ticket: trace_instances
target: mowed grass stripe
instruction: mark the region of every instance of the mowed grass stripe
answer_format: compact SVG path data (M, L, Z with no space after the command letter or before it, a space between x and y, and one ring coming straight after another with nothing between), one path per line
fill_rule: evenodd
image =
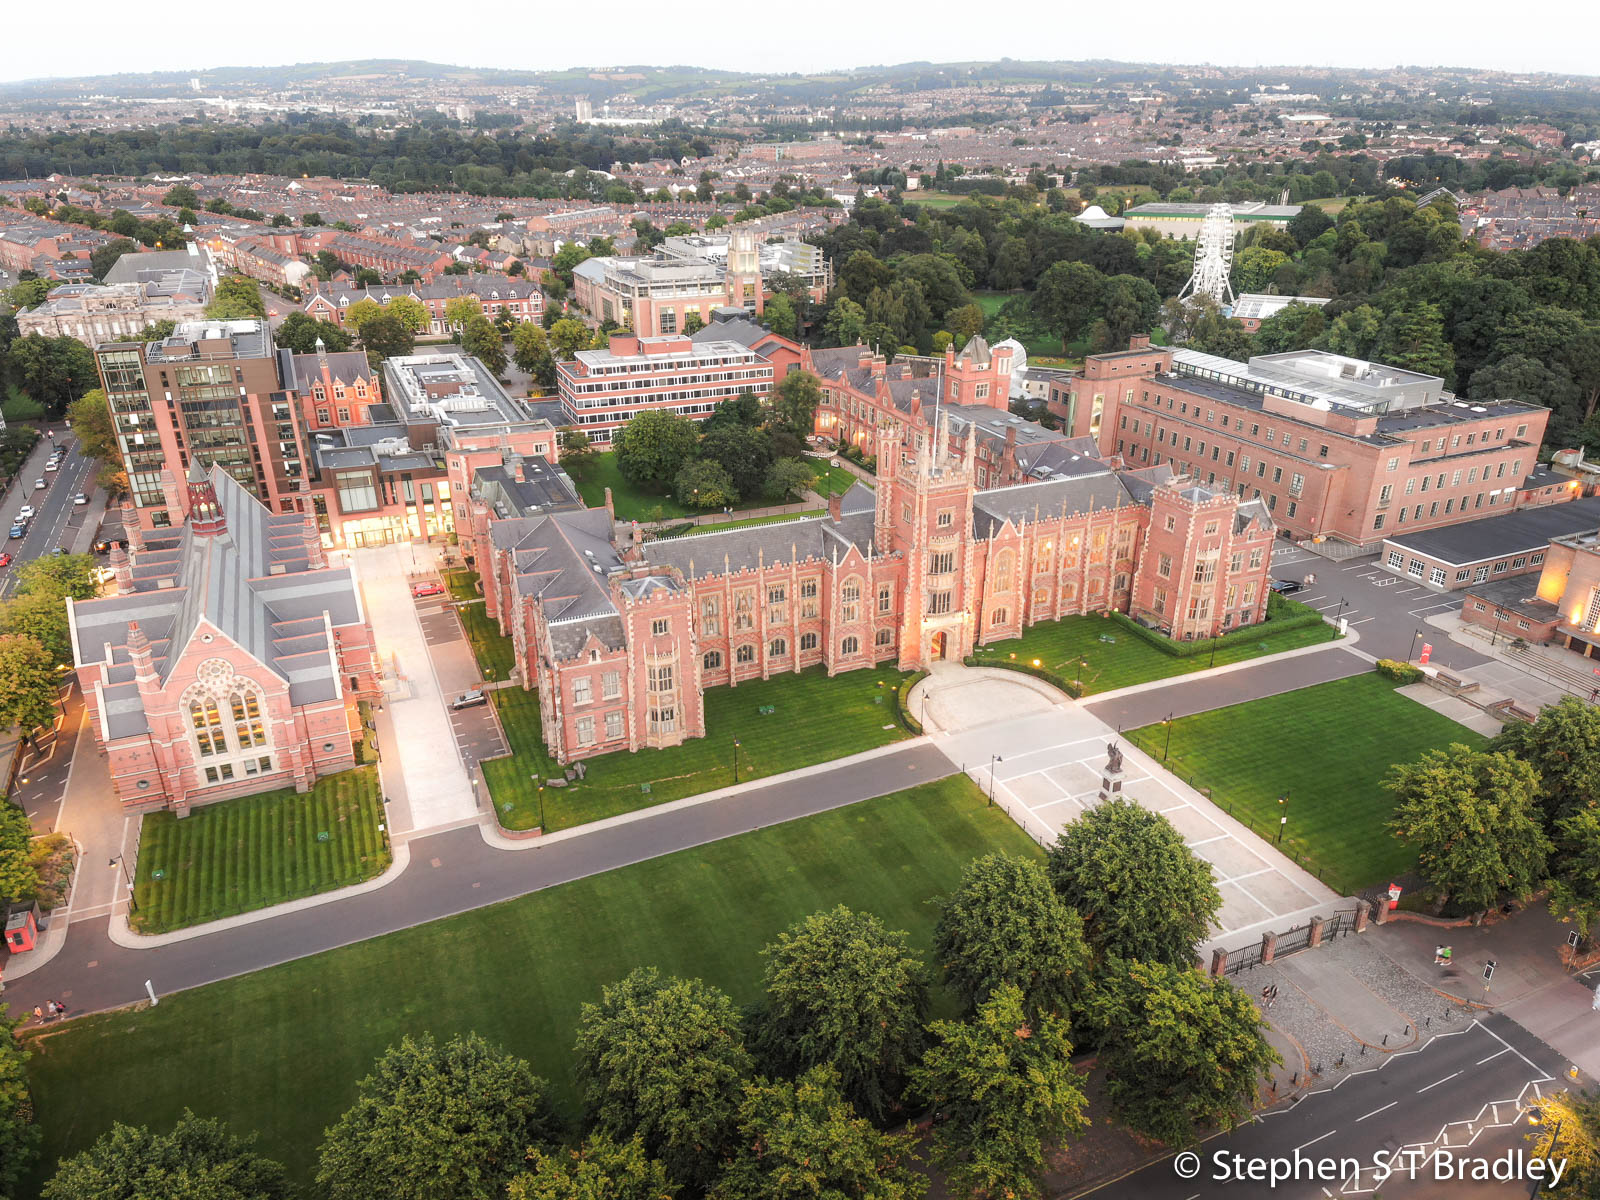
M84 1018L39 1041L29 1068L48 1162L85 1146L117 1120L167 1129L185 1105L261 1135L261 1148L306 1179L323 1131L353 1099L355 1085L382 1050L405 1034L431 1031L440 1038L472 1029L524 1058L553 1083L560 1106L575 1114L570 1058L580 1006L638 964L714 982L743 1004L758 998L763 946L806 914L841 903L874 912L892 928L908 930L915 950L926 958L938 910L930 901L948 892L971 857L996 850L1037 856L1039 849L965 777L956 777L538 892L533 895L233 980L166 997L157 1009Z
M1386 829L1395 804L1382 782L1392 764L1414 761L1428 750L1457 742L1481 749L1486 738L1398 693L1393 682L1372 672L1179 719L1172 723L1169 767L1198 786L1211 788L1213 800L1269 838L1276 838L1280 817L1288 815L1284 846L1338 891L1349 895L1415 869L1415 856ZM1129 738L1159 760L1167 732L1159 723L1131 731Z
M139 912L133 917L137 928L152 934L237 914L362 881L381 873L391 861L387 832L380 830L382 803L376 768L369 765L324 778L304 795L285 789L199 807L182 820L167 812L145 816L135 879ZM316 840L319 831L330 833L327 844Z

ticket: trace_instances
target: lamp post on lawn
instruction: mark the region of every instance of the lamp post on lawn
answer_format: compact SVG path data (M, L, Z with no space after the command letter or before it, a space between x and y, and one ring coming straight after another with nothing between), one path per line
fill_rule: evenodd
M733 780L734 784L738 784L738 772L739 768L738 763L739 750L741 742L736 737L733 741Z
M1345 598L1341 597L1336 615L1335 626L1337 627L1339 622L1342 617L1342 611L1348 601Z
M123 857L120 853L109 860L108 866L115 866L120 865L125 878L129 901L129 913L137 912L137 908L134 889L134 885Z
M1277 845L1281 846L1287 822L1287 811L1289 799L1289 794L1287 791L1277 799L1281 807L1280 826L1277 841Z
M995 791L995 766L998 761L1003 761L1003 757L994 753L991 757L991 775L989 793L989 802L992 807Z
M544 785L537 773L532 773L529 778L535 786L539 817L539 828L541 835L545 832L545 819L543 805L543 797Z
M1165 734L1163 756L1164 765L1168 760L1170 749L1170 742L1174 717L1174 713L1169 713L1169 716L1161 722L1165 728Z

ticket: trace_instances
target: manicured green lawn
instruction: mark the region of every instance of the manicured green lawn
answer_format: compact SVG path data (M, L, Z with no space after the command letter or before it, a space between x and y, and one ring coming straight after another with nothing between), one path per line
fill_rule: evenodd
M491 681L504 681L515 666L514 644L511 638L500 634L496 623L486 615L486 604L480 601L458 605L456 609L466 637L471 646L484 679Z
M320 779L307 794L284 789L199 807L181 821L171 813L149 814L143 820L135 880L136 911L130 922L144 933L160 933L355 884L383 873L392 860L376 766L365 766Z
M474 600L480 598L478 587L479 574L475 571L463 569L443 572L443 580L454 600Z
M745 781L847 756L911 736L897 718L894 692L906 675L890 667L844 673L830 679L821 666L771 679L705 689L704 701L708 735L668 749L625 750L585 760L586 779L543 791L545 829L554 831L734 784L734 740L738 739L738 781ZM483 769L502 824L514 830L540 826L540 800L532 777L551 778L558 772L542 750L536 693L510 687L492 693L513 752L510 758L485 761Z
M936 909L928 901L950 890L969 859L995 850L1038 855L1033 843L962 775L942 781L603 874L247 976L164 997L158 1008L79 1019L37 1041L29 1069L48 1173L59 1156L83 1149L115 1120L169 1129L185 1106L261 1135L260 1151L287 1163L298 1180L306 1181L323 1132L353 1100L355 1085L383 1049L406 1034L475 1032L521 1056L554 1084L558 1105L576 1117L570 1066L580 1005L637 965L713 982L744 1005L757 998L762 967L759 950L802 916L840 903L875 913L891 928L908 930L914 950L927 960ZM950 1015L954 1003L941 992L936 1003L940 1015Z
M42 419L45 415L43 406L14 384L8 384L4 401L0 405L0 416L11 422Z
M837 467L830 466L827 460L813 458L806 461L816 469L816 479L815 490L823 496L846 493L855 483L860 482L859 477L843 466Z
M1326 623L1274 633L1270 620L1260 627L1261 634L1218 648L1214 663L1207 652L1187 657L1170 656L1102 616L1071 616L1031 626L1021 638L998 642L976 649L978 666L990 660L1012 657L1025 663L1038 659L1040 666L1069 680L1082 679L1085 696L1158 679L1171 677L1334 640L1337 632Z
M1384 827L1393 810L1393 796L1379 785L1392 764L1414 761L1426 750L1458 742L1480 749L1485 738L1397 693L1394 683L1372 672L1179 719L1172 723L1169 767L1198 786L1210 788L1214 801L1267 836L1275 836L1281 815L1288 817L1285 845L1335 889L1347 895L1415 869L1415 857ZM1128 733L1136 745L1159 758L1163 754L1167 729L1158 723ZM1287 810L1278 799L1288 794Z
M584 503L591 507L603 507L607 486L612 490L614 511L618 520L636 520L644 522L697 515L702 511L680 504L671 497L640 489L623 477L617 469L614 452L597 453L591 463L574 479ZM837 486L833 479L835 472L824 463L807 459L808 463L819 468L819 486ZM757 497L733 506L735 510L764 507L767 501ZM846 482L839 490L848 490ZM837 474L849 474L841 469Z

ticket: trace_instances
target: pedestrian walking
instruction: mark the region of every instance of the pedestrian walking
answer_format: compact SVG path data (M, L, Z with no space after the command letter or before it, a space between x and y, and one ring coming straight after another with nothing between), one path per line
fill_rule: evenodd
M44 1018L42 1007L36 1005L33 1011L33 1015L36 1021L42 1022Z

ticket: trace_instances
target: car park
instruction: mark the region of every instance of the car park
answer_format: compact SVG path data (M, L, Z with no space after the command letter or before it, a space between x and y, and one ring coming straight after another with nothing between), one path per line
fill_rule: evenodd
M485 704L488 700L487 695L480 690L471 690L456 697L451 703L451 709L460 710Z
M1299 581L1287 579L1281 579L1272 581L1270 586L1273 591L1284 596L1291 595L1304 589L1304 584Z

